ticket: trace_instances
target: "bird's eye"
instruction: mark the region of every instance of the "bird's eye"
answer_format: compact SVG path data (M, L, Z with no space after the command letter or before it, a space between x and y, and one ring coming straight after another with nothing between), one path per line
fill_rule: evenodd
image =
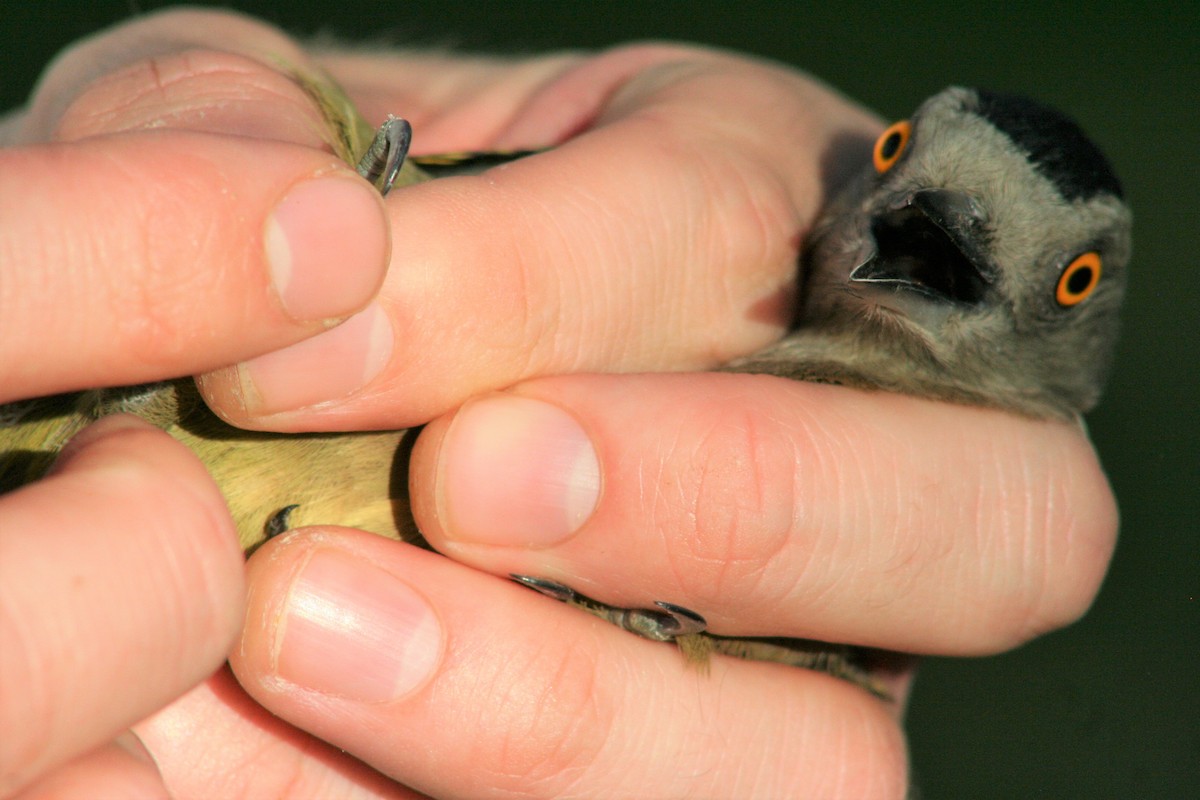
M907 145L912 129L911 123L906 120L894 123L884 131L877 141L874 148L874 166L880 174L887 172L897 161Z
M1059 278L1056 290L1056 300L1060 306L1069 307L1080 303L1090 295L1098 284L1101 274L1101 260L1098 252L1090 251L1075 257L1063 271Z

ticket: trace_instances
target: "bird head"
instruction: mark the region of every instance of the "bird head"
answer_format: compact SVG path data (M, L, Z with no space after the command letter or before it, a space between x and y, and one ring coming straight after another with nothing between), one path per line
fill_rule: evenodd
M1069 416L1092 407L1098 399L1114 349L1129 257L1131 218L1119 183L1104 156L1075 123L1058 112L1024 98L952 86L927 100L911 118L888 127L875 144L872 167L829 206L810 236L799 313L801 327L831 332L851 332L887 359L902 359L919 385L891 387L927 394L985 401L1037 415Z

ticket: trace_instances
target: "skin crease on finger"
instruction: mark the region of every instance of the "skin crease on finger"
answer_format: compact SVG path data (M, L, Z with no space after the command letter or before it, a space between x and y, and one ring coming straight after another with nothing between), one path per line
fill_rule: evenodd
M68 107L100 78L121 74L123 67L145 59L149 65L157 59L197 48L262 58L268 53L298 65L305 63L305 54L292 40L270 26L232 12L170 10L144 16L135 24L120 25L107 31L102 31L64 51L49 65L35 89L33 102L21 128L21 140L28 142L45 140L56 130Z

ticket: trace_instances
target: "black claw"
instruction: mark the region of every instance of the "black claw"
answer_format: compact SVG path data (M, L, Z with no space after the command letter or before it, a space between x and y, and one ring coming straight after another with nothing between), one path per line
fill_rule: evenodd
M411 126L406 120L390 116L380 127L367 151L356 167L359 174L374 185L384 197L388 194L402 166L411 142L412 132Z
M562 584L545 579L524 575L510 574L510 578L549 597L563 602L567 602L578 597L573 589Z
M264 527L264 531L267 539L273 538L285 532L289 529L289 520L292 513L299 507L298 504L291 504L278 510L269 517Z
M708 625L703 616L687 608L664 601L656 601L654 609L622 609L599 603L582 596L566 585L550 580L524 575L510 574L511 579L556 600L576 604L626 630L656 641L671 641L678 637L702 633Z
M707 625L706 620L698 614L681 606L661 601L656 601L657 609L637 609L621 610L610 619L620 627L654 641L672 641L679 637L703 632Z
M703 616L691 610L681 606L663 601L655 601L656 605L665 611L675 629L669 635L678 636L702 633L707 627L707 621Z

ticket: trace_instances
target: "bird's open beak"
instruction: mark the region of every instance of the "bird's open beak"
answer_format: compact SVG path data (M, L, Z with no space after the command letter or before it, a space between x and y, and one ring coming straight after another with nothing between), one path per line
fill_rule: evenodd
M968 194L943 189L925 189L912 193L902 206L879 213L872 219L871 232L876 244L874 253L850 273L850 281L877 285L968 305L978 304L982 301L991 282L992 269L986 256L983 215L978 205Z

